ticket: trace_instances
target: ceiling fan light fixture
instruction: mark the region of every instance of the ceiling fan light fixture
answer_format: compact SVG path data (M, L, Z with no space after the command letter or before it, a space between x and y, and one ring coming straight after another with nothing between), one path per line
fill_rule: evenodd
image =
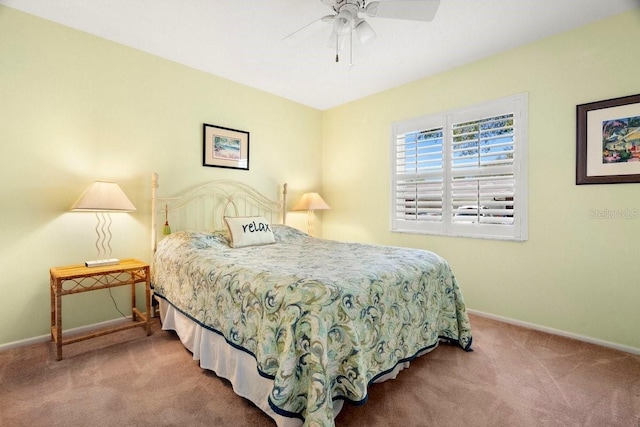
M342 51L345 47L347 37L338 35L334 32L333 31L327 43L327 47L334 49L338 52Z
M354 22L355 15L351 11L349 8L344 8L335 16L333 25L334 29L334 32L340 36L343 36L347 34L352 31Z
M376 34L372 27L363 19L360 18L356 20L354 29L359 40L362 45L366 44L376 38Z

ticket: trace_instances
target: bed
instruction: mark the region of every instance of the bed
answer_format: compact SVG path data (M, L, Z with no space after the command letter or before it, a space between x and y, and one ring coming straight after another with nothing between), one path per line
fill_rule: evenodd
M344 401L362 405L367 399L367 389L372 383L394 378L416 358L436 348L440 342L447 341L469 351L472 343L471 329L460 290L447 262L431 251L342 242L315 238L286 225L286 185L276 201L240 183L219 181L205 184L176 197L162 198L157 196L158 178L154 173L152 185L152 285L159 308L163 329L176 331L182 342L201 366L229 380L237 394L250 400L282 426L331 426Z

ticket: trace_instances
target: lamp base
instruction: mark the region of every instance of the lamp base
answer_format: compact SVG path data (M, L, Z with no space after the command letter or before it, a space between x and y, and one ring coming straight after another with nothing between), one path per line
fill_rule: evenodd
M85 266L88 267L97 267L101 266L116 265L120 263L119 259L113 258L109 259L95 260L89 261L85 261Z

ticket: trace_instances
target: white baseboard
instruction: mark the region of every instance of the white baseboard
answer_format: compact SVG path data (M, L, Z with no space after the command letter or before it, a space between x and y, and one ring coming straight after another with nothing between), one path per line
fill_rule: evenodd
M614 349L633 354L640 355L640 348L633 347L596 339L586 336L575 334L560 330L542 326L501 316L491 314L471 309L466 310L471 314L495 320L514 325L547 333L573 339L580 341Z
M466 309L469 313L475 315L534 330L565 337L618 350L629 353L640 355L640 349L635 347L627 346L572 333L552 328L542 326L480 311L472 309ZM131 320L131 317L120 318L94 324L71 329L63 332L63 336L81 334L92 330L109 327ZM0 351L23 346L46 342L50 341L52 337L48 334L40 336L18 341L8 343L0 345Z
M63 331L63 337L85 333L91 331L114 326L131 320L130 316L123 318L119 318L98 323L79 327ZM25 346L51 341L51 335L49 334L39 336L0 345L0 351Z

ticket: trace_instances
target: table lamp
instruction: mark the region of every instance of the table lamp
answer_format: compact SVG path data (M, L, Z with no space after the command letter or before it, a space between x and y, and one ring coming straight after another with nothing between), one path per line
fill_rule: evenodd
M119 259L110 257L112 250L110 244L112 236L110 229L111 221L110 212L131 212L137 210L116 182L96 181L90 185L75 203L71 207L70 211L91 212L95 212L98 222L95 229L97 235L97 239L95 245L98 252L98 259L84 262L87 267L93 267L119 264Z
M313 234L313 229L315 218L314 210L326 210L330 208L318 193L305 193L295 206L294 205L293 210L297 211L302 210L308 210L308 234L312 236Z

